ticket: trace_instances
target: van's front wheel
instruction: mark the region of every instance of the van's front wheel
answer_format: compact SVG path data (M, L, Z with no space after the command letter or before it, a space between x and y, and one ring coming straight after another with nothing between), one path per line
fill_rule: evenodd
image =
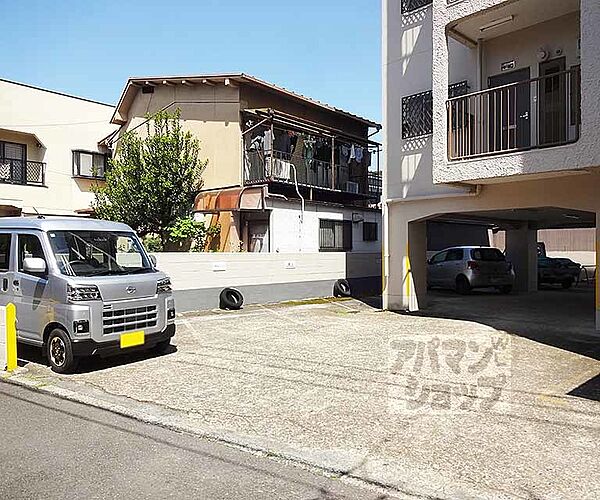
M54 329L49 334L46 346L46 350L49 362L53 371L60 373L68 373L72 371L77 367L78 359L73 356L73 351L71 341L68 335L62 330L58 329Z

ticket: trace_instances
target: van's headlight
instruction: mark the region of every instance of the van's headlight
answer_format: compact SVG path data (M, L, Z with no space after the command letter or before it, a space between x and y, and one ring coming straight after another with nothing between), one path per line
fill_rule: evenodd
M157 294L171 292L172 288L171 285L171 281L169 277L158 280L157 285Z
M74 302L81 301L85 301L102 300L100 292L96 285L73 285L67 284L67 300Z

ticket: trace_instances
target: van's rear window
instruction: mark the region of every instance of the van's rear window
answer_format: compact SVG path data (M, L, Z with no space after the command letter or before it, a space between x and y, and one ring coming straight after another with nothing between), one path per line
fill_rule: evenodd
M493 248L483 248L479 249L475 249L471 250L471 256L473 260L480 261L489 261L494 262L505 261L505 256L500 250Z

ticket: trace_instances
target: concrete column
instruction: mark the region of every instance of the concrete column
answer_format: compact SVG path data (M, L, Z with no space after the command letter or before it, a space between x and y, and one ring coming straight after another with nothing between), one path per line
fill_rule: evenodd
M420 222L411 222L408 224L409 244L409 254L411 285L410 293L411 292L409 308L410 311L417 311L427 306L427 225L425 221Z
M388 236L386 240L385 271L383 301L384 309L403 311L416 311L425 306L426 298L426 247L426 222L409 222L402 218L401 211L396 207L390 207L388 211Z
M513 264L516 273L515 290L522 292L537 292L537 229L529 229L528 225L523 225L522 227L506 231L506 250L507 260Z

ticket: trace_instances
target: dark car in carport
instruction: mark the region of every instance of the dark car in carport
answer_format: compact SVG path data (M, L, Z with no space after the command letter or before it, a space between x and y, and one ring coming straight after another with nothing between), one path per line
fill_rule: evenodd
M579 278L581 271L581 265L567 258L557 258L547 257L546 250L544 243L538 243L538 284L559 284L565 289L570 288Z

